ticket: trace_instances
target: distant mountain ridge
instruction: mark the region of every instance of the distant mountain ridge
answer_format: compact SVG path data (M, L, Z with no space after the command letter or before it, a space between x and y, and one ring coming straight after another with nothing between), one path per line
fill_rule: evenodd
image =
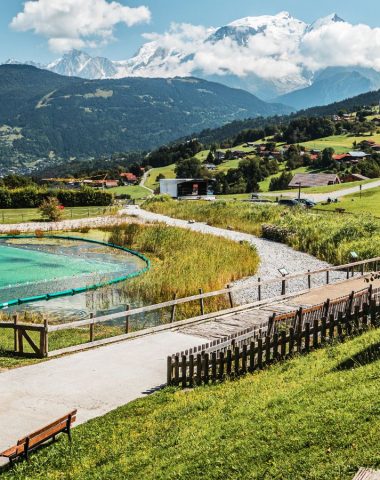
M281 105L265 103L250 93L192 77L167 79L129 78L114 80L86 80L75 77L66 77L30 66L20 65L2 65L0 69L0 164L14 163L12 159L29 158L44 158L48 161L58 157L65 158L76 157L85 158L125 151L148 151L162 144L203 129L216 127L237 119L288 113L292 110Z
M372 69L358 68L353 69L345 67L330 67L316 75L314 82L311 86L277 97L274 101L291 106L297 110L305 109L317 106L323 106L371 91L376 90L380 88L380 73Z
M295 18L287 12L281 12L276 15L266 15L242 18L216 28L201 29L192 43L181 46L181 42L167 43L161 36L145 43L133 57L119 61L112 61L104 57L92 57L87 53L76 50L67 53L55 61L47 65L39 65L32 61L25 63L63 75L91 79L116 79L128 77L169 78L176 76L191 76L221 83L231 87L244 89L264 100L284 102L294 108L305 108L316 105L323 105L362 93L367 89L378 88L380 74L374 70L361 68L354 65L346 68L339 67L332 78L322 78L325 70L313 71L299 59L294 64L294 71L276 76L277 62L288 62L291 57L297 58L301 44L308 36L318 33L331 26L350 25L335 13L309 24ZM217 51L223 52L225 45L233 45L242 51L247 50L247 60L250 59L250 47L257 54L262 66L243 73L239 72L233 59L222 59L218 73L201 67L197 61L198 55L207 53L209 46L215 47ZM272 75L264 74L268 69L273 71ZM262 49L261 44L268 45L268 49ZM19 63L12 59L6 63Z

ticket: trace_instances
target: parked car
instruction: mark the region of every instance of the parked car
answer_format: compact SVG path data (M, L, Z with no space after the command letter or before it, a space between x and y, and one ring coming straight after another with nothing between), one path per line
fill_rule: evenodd
M300 199L296 199L297 202L303 205L307 208L312 208L316 206L316 203L311 200L302 198Z
M280 199L278 202L279 205L290 207L294 207L301 206L301 205L297 200L293 199Z

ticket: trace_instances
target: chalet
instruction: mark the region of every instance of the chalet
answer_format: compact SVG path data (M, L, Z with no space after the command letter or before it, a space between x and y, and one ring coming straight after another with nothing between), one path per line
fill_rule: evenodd
M334 154L332 158L333 158L333 160L340 162L347 162L351 161L352 157L347 153L342 153L344 154Z
M352 151L348 153L350 155L352 160L356 160L358 161L363 159L369 156L371 156L370 155L364 152L360 151Z
M249 152L238 150L232 150L231 153L233 158L235 159L244 158L247 154Z
M289 188L310 187L315 187L331 185L337 184L341 183L340 178L335 174L310 174L300 173L295 175L289 184Z
M213 180L205 179L160 179L160 193L169 195L170 197L178 199L214 199L213 195L212 186Z
M128 173L122 173L120 174L120 178L123 184L126 185L135 185L138 181L138 180L137 176L132 173L126 172Z

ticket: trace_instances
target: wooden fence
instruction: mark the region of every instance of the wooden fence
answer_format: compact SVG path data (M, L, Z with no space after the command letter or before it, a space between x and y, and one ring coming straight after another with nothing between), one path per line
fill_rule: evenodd
M0 322L0 329L13 329L14 345L13 352L17 354L24 355L26 352L26 346L30 346L35 356L42 358L47 356L48 352L48 323L46 319L43 324L35 324L19 323L18 319L18 315L13 315L13 322ZM30 334L37 333L38 341L34 340Z
M246 334L236 337L231 341L222 343L218 346L213 346L203 352L170 356L167 360L167 384L185 388L223 380L229 377L234 377L266 367L277 361L289 358L295 353L302 354L322 346L336 338L342 340L347 336L362 332L371 326L375 327L379 326L380 308L379 295L372 299L369 303L358 303L348 309L352 296L346 301L346 309L331 313L309 321L297 323L296 327L274 329L272 335L267 331L265 335L259 335L257 330L251 334ZM323 314L323 310L319 308L319 315Z
M380 257L359 261L348 264L299 273L282 278L281 277L263 281L260 280L241 285L229 286L221 290L203 293L202 289L199 289L199 294L183 298L179 298L153 305L145 306L97 317L91 314L89 319L54 325L23 325L31 330L40 329L44 337L40 343L38 356L47 356L51 357L121 341L141 335L148 334L172 328L174 322L178 327L186 322L193 323L209 320L218 316L243 311L260 305L265 299L265 287L271 286L271 293L275 285L279 295L271 295L266 297L267 301L277 299L288 294L288 283L296 280L305 282L304 289L299 289L292 293L298 293L313 288L313 278L319 277L318 286L321 286L321 277L326 285L331 284L331 273L337 272L346 279L358 275L364 278L371 277L373 272L377 272L380 264ZM48 337L50 333L73 329L89 327L89 341L78 345L63 348L49 352L48 343ZM128 333L131 320L133 316L155 312L169 308L168 323L148 328L144 328L138 332ZM126 322L125 334L99 340L96 340L96 325L103 324L112 321ZM177 321L176 314L178 306L187 304L192 302L199 302L199 317ZM205 300L213 298L225 295L230 305L229 309L205 313ZM250 293L256 289L257 294L250 303L242 305L236 305L234 295L247 289ZM0 328L10 328L19 329L12 322L0 322ZM22 353L20 348L17 353ZM31 344L33 351L36 351Z

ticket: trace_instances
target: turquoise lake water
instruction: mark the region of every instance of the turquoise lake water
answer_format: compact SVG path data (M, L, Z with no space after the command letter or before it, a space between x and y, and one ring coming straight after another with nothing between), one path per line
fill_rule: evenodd
M115 271L115 265L111 263L101 262L80 258L68 257L64 255L42 252L36 250L19 248L8 246L0 245L0 288L13 285L17 285L34 282L49 281L80 275L96 273L101 274L111 273Z

